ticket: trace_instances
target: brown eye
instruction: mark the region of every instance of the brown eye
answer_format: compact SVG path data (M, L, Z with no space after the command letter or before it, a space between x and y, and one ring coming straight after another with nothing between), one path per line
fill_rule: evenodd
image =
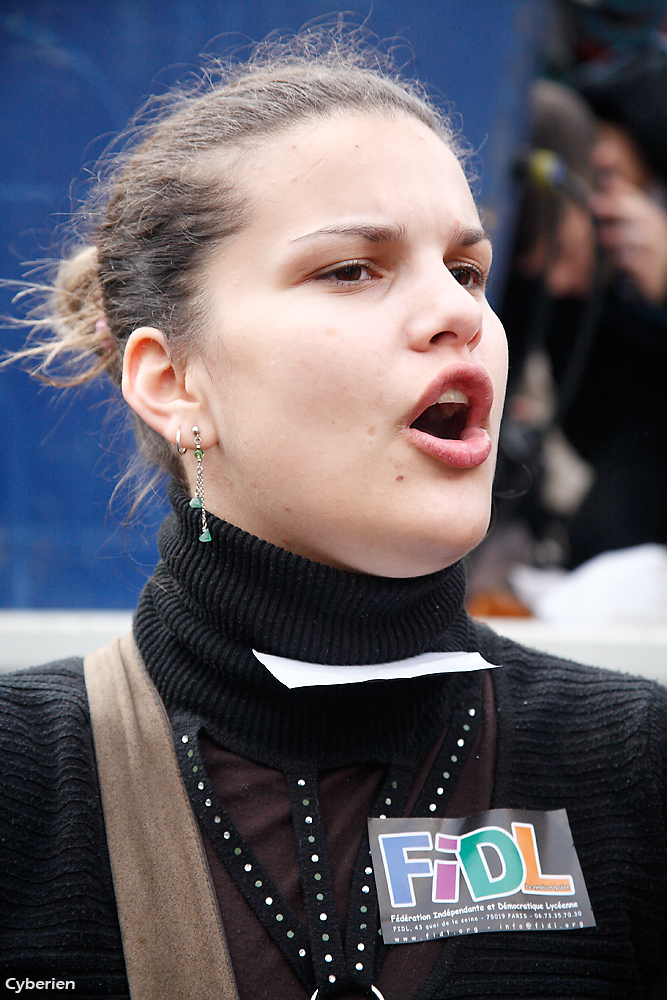
M329 273L340 281L353 282L357 282L368 275L367 269L360 264L348 264Z
M362 261L349 261L333 267L315 276L315 280L342 287L365 284L378 276L376 269L369 263Z
M470 267L451 267L450 273L460 285L467 287L470 285L476 285L479 280L479 275L474 272Z
M464 287L476 287L484 284L484 275L478 269L468 266L459 266L450 268L450 272L458 283Z

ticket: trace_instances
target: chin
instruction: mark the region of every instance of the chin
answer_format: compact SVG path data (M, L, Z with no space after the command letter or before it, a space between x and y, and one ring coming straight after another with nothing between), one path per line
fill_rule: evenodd
M440 519L427 525L416 526L408 533L404 523L388 536L373 543L367 538L360 540L346 552L340 552L336 558L320 560L342 568L371 575L399 578L423 576L439 571L453 564L462 558L482 541L487 532L490 518L490 510L486 510L479 518L463 517L457 522L455 516Z
M477 498L471 498L469 504L446 505L428 513L427 517L414 525L413 530L406 533L403 525L404 538L397 556L397 565L402 565L403 569L385 575L402 576L417 576L439 571L461 559L478 546L486 536L489 526L491 514L491 501L485 497L483 503Z
M482 540L486 533L486 526L483 530L474 534L440 540L435 540L429 545L415 546L409 556L402 561L402 570L386 575L401 576L419 576L437 572L459 561L475 548Z

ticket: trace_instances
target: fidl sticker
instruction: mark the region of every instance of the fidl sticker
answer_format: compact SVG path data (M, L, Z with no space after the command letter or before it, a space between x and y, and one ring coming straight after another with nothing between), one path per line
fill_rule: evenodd
M479 932L565 930L596 926L565 810L547 812L499 809L459 819L369 819L369 830L384 942L388 944L412 943L446 936Z

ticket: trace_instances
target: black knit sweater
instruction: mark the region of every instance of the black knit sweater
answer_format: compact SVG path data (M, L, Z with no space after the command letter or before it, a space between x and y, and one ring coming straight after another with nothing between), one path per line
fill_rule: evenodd
M251 648L304 660L337 664L395 660L432 650L479 650L488 661L504 665L493 673L498 729L492 808L566 809L598 927L577 931L478 934L446 940L438 962L416 998L667 998L665 954L667 856L664 812L667 693L649 682L579 666L527 650L470 621L463 608L464 574L460 565L426 577L406 580L382 579L333 570L284 552L211 517L212 545L198 544L196 516L181 493L172 490L175 511L160 532L162 562L143 593L134 623L137 641L170 716L201 719L208 733L229 751L288 770L301 760L322 770L368 760L416 764L438 735L471 683L468 675L455 675L287 692L251 657ZM0 978L75 979L77 997L128 997L97 783L81 661L69 660L0 678Z

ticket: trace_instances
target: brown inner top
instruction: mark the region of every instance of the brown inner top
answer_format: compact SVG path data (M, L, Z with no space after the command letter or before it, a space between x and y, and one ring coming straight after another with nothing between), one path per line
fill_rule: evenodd
M222 806L298 917L305 924L305 912L287 784L283 773L225 750L203 735L201 747L209 777ZM307 995L281 951L271 940L227 872L207 835L202 832L241 1000L303 1000ZM321 772L319 786L338 921L344 935L352 873L362 836L386 773L384 765L371 762ZM486 674L483 689L483 710L477 735L444 814L454 819L490 809L496 747L496 715L491 673ZM443 943L440 939L408 945L390 946L376 984L386 1000L411 1000L440 956ZM404 815L409 815L433 764L445 736L445 730L415 772ZM358 993L347 993L341 1000L360 997Z

